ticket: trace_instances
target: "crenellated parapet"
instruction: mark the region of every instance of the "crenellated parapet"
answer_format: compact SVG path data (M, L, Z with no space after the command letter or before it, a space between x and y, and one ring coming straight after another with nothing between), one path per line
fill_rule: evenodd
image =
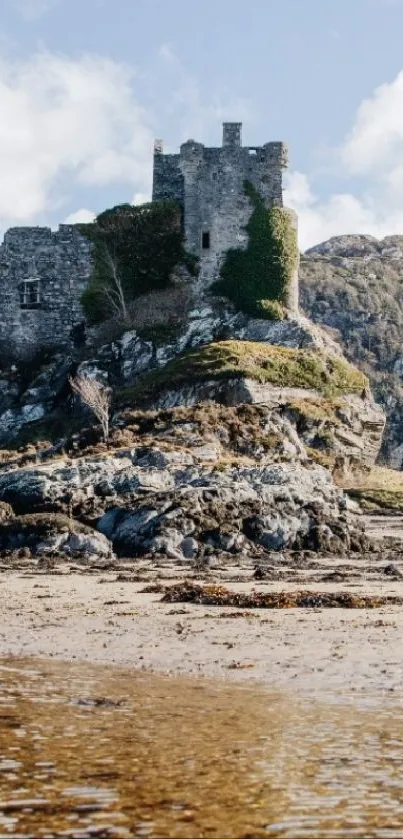
M200 281L206 288L218 279L225 254L231 249L246 248L248 239L245 229L251 216L252 206L245 189L245 183L250 183L263 201L266 208L283 207L283 171L288 165L287 146L281 142L270 142L260 146L242 146L242 123L223 123L222 147L208 147L192 139L181 145L179 154L164 155L161 140L157 144L154 155L154 171L153 200L171 198L180 202L183 208L186 247L200 259ZM296 276L290 300L293 310L298 308L298 281ZM293 227L297 227L297 219L293 216Z

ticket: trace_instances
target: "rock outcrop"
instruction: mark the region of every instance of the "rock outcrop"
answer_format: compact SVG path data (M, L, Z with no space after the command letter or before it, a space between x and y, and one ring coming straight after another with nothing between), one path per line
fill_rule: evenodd
M205 563L218 555L252 555L258 557L269 551L291 549L339 552L366 546L366 538L353 519L354 506L335 485L329 471L309 456L303 441L304 433L298 434L296 416L289 406L280 406L277 411L262 405L244 405L231 408L217 405L199 404L195 407L122 415L110 451L102 451L102 445L96 446L97 454L75 449L79 441L72 441L72 451L56 460L22 467L17 459L2 468L0 475L0 501L9 514L0 526L0 548L4 551L25 547L32 551L57 552L69 555L87 553L105 556L113 549L123 557L149 556ZM315 422L312 418L307 437L311 442ZM317 431L323 426L323 419L316 418Z
M81 556L88 557L109 557L113 555L110 543L105 536L73 520L62 515L40 514L20 516L9 516L6 522L0 525L0 550L9 553L22 549L25 553L44 556L58 554L79 558Z
M308 250L302 257L300 271L300 294L303 310L318 324L327 327L331 336L338 341L347 357L368 375L375 398L387 413L387 423L383 441L382 456L384 462L396 469L403 469L403 371L401 338L403 327L403 236L389 236L380 241L371 236L351 235L335 237Z
M157 564L168 558L199 567L226 557L263 557L273 551L323 551L333 553L364 550L369 544L359 524L357 505L348 499L334 481L335 474L342 479L373 466L381 445L385 416L373 400L366 376L346 361L334 339L300 315L277 321L258 320L236 312L227 301L205 297L201 306L190 309L180 328L170 335L131 330L96 350L88 346L84 356L47 358L30 370L14 367L4 373L0 406L0 433L3 446L14 440L21 450L0 452L0 550L4 555L23 550L32 556L99 557L150 557ZM114 395L110 445L103 444L90 416L77 406L68 388L68 376L76 373L94 378L112 388Z
M41 354L28 365L24 362L0 373L0 445L4 445L16 438L24 427L32 428L32 424L47 417L62 404L64 413L69 390L67 380L69 373L76 372L95 377L115 388L132 384L142 375L164 367L184 352L216 341L230 338L245 341L265 342L277 346L325 351L341 356L340 347L324 331L319 329L304 316L293 316L282 321L269 321L250 318L234 311L228 302L214 298L209 302L203 299L196 308L190 308L184 323L168 337L156 329L154 333L146 336L140 332L128 331L116 340L106 344L97 350L89 345L85 362L65 353L50 359L46 353Z

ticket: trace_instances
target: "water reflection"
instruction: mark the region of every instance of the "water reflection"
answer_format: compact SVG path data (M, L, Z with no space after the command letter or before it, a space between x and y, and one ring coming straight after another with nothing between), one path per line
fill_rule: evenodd
M403 837L403 711L399 708L355 710L348 706L321 706L254 689L159 677L105 668L15 660L0 662L0 835L18 837L219 837Z

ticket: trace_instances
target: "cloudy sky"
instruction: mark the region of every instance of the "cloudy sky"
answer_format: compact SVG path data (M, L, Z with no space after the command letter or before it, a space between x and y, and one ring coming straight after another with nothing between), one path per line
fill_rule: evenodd
M220 144L222 120L243 121L245 145L281 139L290 145L290 167L287 177L286 202L300 214L300 244L302 249L339 233L360 232L380 236L403 231L403 0L204 0L199 5L189 0L0 0L0 233L11 225L48 224L87 219L109 206L127 201L141 202L150 196L153 137L164 138L165 151L175 151L189 136L211 145Z

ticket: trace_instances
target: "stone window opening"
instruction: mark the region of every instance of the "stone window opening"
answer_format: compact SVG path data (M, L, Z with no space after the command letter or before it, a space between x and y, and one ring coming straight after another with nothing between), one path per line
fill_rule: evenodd
M256 155L257 153L257 149L255 148L249 148L249 155Z
M210 232L208 231L203 231L202 234L202 250L206 250L210 249Z
M19 285L20 303L20 307L23 309L34 309L40 307L40 283L39 279L29 279L24 281Z

